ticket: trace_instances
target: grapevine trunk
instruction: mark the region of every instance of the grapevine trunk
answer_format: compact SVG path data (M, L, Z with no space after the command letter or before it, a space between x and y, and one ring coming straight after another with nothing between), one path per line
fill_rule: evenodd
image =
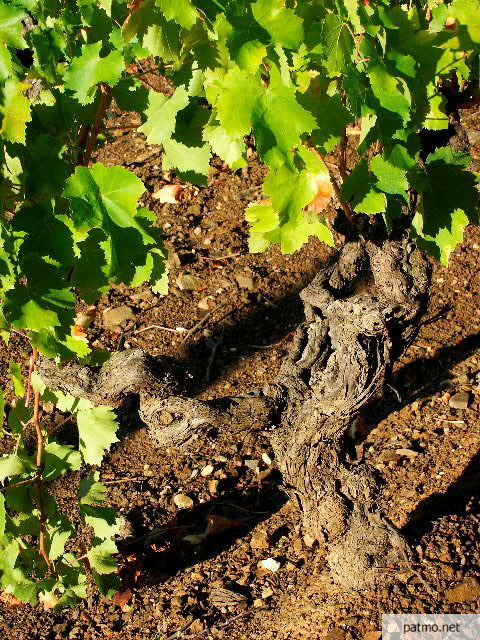
M184 395L175 376L162 361L154 361L138 350L118 353L97 373L72 363L59 371L46 359L39 368L46 385L97 402L119 403L126 393L138 393L140 397L140 416L159 445L183 447L210 429L268 428L285 485L297 498L302 511L305 531L327 545L329 565L337 581L345 588L361 589L380 583L384 574L380 566L404 564L408 559L408 546L394 527L383 518L376 505L379 480L372 469L355 458L355 448L349 433L357 415L373 397L379 394L393 363L414 337L426 309L429 286L429 268L418 250L406 239L388 240L370 231L368 236L346 243L331 263L324 268L302 292L306 320L297 330L293 347L277 378L266 388L248 397L201 402Z
M347 588L359 589L369 587L383 581L383 567L408 563L408 547L398 532L381 514L376 505L379 483L373 469L357 459L350 431L357 415L371 398L380 393L394 361L410 342L418 327L426 307L429 282L428 268L417 251L405 240L385 241L380 245L371 240L347 243L332 265L322 270L301 294L305 308L306 322L298 329L294 348L284 365L275 386L280 427L273 432L272 442L284 480L293 490L298 499L306 531L315 538L325 542L328 550L328 563L338 583Z

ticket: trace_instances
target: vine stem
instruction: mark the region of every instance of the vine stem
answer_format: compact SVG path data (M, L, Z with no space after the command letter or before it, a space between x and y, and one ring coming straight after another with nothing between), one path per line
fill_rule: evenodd
M2 492L8 489L17 487L22 485L29 484L35 482L35 478L31 478L26 480L25 480L7 485L2 487L0 487L0 492Z
M35 483L37 488L38 498L38 506L40 515L39 524L40 529L39 534L39 551L45 562L50 572L54 575L56 574L53 564L48 555L45 544L46 538L46 522L45 507L43 497L42 463L44 446L44 440L40 422L40 391L34 391L34 400L32 421L35 427L37 440L36 465ZM33 366L32 371L37 369L36 362L38 358L38 351L33 349L32 354Z
M85 150L90 129L90 124L83 124L80 130L78 141L78 146L79 150L78 153L77 162L80 166L84 164Z
M347 131L346 127L343 128L340 145L340 150L339 171L342 181L344 181L348 174L347 161L348 139ZM342 104L346 107L346 98L345 94L342 94Z
M34 356L34 352L32 352L29 361L28 375L27 382L27 386L25 398L25 406L28 407L30 403L31 389L31 379L34 368L35 362Z
M109 85L101 84L100 87L102 94L99 105L91 131L85 146L85 153L81 155L82 162L80 163L84 166L87 166L90 161L93 150L98 137L103 120L105 116L105 113L111 101L112 95L112 89Z

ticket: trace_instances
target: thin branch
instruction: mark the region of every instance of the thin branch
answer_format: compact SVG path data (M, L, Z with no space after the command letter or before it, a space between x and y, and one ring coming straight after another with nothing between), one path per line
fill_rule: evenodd
M212 314L224 307L228 304L228 300L215 307L211 310L195 325L188 331L183 341L185 342L199 329L203 326Z
M100 87L102 95L96 116L87 142L82 164L86 167L88 165L100 131L106 111L112 99L112 89L109 85L101 84Z
M56 574L53 564L48 555L45 544L46 538L46 517L43 496L42 462L43 454L44 440L40 422L40 391L34 391L34 403L32 420L35 427L37 440L36 465L35 483L36 483L38 495L38 506L40 515L39 522L40 527L39 538L39 551L45 561L50 572L54 575ZM34 348L32 354L34 365L34 370L36 370L36 363L38 356L38 351Z
M348 141L347 130L345 126L341 134L340 148L340 158L338 170L342 179L342 182L346 179L348 171L347 170L347 159ZM345 107L346 99L345 94L342 94L342 102Z
M25 406L28 407L30 403L31 387L31 379L34 368L35 361L34 358L33 351L32 353L29 360L28 376L27 381L27 386L25 398Z
M79 149L77 160L77 165L84 165L84 155L88 137L88 134L90 130L90 124L84 124L80 129L78 141L77 145Z
M133 334L137 334L154 329L156 329L170 332L175 333L183 333L188 331L188 330L182 327L172 328L160 325L154 324L134 331Z
M36 481L36 477L28 479L22 481L11 484L1 487L0 488L0 492L4 491L8 489L17 487L23 485L33 483Z
M48 431L48 436L50 437L51 436L60 428L67 422L71 420L73 417L73 415L69 415L62 420Z
M167 637L166 640L173 640L181 635L187 630L191 627L195 620L195 618L193 618L185 624L178 630Z
M340 145L340 160L338 169L343 182L347 178L347 155L348 139L346 131L346 128L343 129Z
M235 253L237 254L232 254L221 256L206 256L198 255L199 260L200 259L214 261L224 261L222 260L232 259L241 255L243 255L240 253Z
M141 483L146 481L146 478L134 478L128 477L130 478L124 478L113 480L102 480L102 483L106 485L117 484L119 484L127 482L137 483Z
M15 333L27 339L27 340L31 340L31 338L29 336L22 332L12 328L8 329L13 333Z
M275 343L267 345L259 345L251 344L250 346L254 348L261 349L268 349L273 348L279 346L285 342L289 337L293 336L296 332L296 330L292 331L291 331L284 336L281 340Z

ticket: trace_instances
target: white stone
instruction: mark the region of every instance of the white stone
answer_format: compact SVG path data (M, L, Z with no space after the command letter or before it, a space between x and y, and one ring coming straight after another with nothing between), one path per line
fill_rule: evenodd
M281 566L280 562L271 557L268 558L260 561L259 566L261 568L269 571L273 573L277 572L280 568Z
M211 465L206 465L201 471L201 476L206 477L212 474L214 470L214 466L210 464Z

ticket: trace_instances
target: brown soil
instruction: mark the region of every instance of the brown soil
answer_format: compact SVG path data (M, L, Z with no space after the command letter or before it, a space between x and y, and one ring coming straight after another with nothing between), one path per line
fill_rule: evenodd
M366 407L358 427L358 453L381 472L385 481L379 500L388 518L403 530L419 555L416 571L396 569L393 587L381 592L341 593L332 583L322 550L303 534L296 505L288 500L265 434L246 430L232 443L216 432L188 453L157 449L129 407L121 411L121 441L113 447L101 469L101 478L109 484L109 501L132 525L120 558L124 588L132 593L123 608L92 590L87 600L75 609L52 613L37 607L0 605L0 637L35 640L74 639L151 640L217 638L252 640L258 636L280 640L378 638L382 613L476 612L480 601L478 536L480 367L478 319L480 229L469 228L463 245L454 252L449 269L435 265L430 315L434 321L423 326L416 342L399 362L385 398ZM160 154L132 130L133 116L112 112L115 136L96 156L106 164L124 164L148 185L144 202L157 213L170 255L170 295L159 298L146 287L136 290L116 286L99 302L95 323L88 335L94 346L113 350L139 346L152 355L167 355L197 396L207 398L241 395L270 381L278 370L302 313L297 293L312 277L331 251L314 240L290 257L274 248L261 255L249 255L243 211L247 202L260 198L259 184L265 172L252 150L249 167L234 175L219 162L213 163L208 186L193 190L184 204L161 205L150 194L177 178L170 172L162 172ZM5 378L10 358L26 363L29 345L17 334L0 357L0 375ZM103 310L128 304L136 315L121 329L103 327ZM59 482L54 493L68 511L81 472ZM469 407L464 410L451 409L448 399L460 390L469 393ZM177 509L172 498L181 492L193 498L192 509ZM258 566L261 559L277 559L281 569L272 573ZM478 132L478 114L472 111L463 114L467 126ZM180 276L198 276L193 291L182 290ZM159 327L191 329L206 319L192 334L168 331ZM214 467L209 476L200 473L208 464Z

